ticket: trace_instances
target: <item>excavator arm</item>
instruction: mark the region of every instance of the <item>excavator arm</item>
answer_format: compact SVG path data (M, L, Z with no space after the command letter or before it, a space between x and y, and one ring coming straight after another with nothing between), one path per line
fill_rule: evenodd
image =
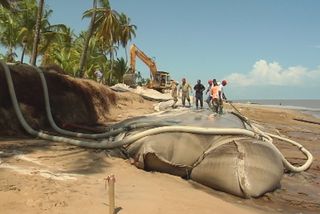
M150 71L150 81L148 85L147 83L147 87L163 92L165 90L170 88L170 77L168 72L162 71L158 71L157 68L155 61L149 57L135 45L133 43L130 48L130 73L126 73L123 77L123 82L128 85L133 87L136 86L136 57L137 57L141 60L149 67Z
M147 56L144 52L139 49L138 49L136 45L132 44L130 48L130 64L131 72L134 73L135 73L136 61L136 57L138 57L149 67L153 80L156 76L157 72L157 68L155 63L154 60L153 60Z

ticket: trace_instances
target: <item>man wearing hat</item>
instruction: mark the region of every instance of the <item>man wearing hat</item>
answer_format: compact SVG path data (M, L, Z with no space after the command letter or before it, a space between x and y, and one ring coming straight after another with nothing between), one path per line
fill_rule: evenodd
M178 100L178 87L177 87L179 83L173 80L171 80L171 95L173 99L174 102L172 106L170 107L175 108L177 107L176 104Z
M219 113L222 114L223 112L223 100L227 101L227 99L224 93L224 89L223 91L224 86L228 85L227 84L227 81L225 80L221 80L223 81L219 84L218 82L220 94L219 105Z
M190 84L186 82L186 78L182 78L182 83L179 88L179 93L181 89L182 93L182 97L181 95L182 102L182 105L185 106L185 102L186 98L189 103L189 107L191 107L191 103L189 93L189 89L192 94L192 89Z

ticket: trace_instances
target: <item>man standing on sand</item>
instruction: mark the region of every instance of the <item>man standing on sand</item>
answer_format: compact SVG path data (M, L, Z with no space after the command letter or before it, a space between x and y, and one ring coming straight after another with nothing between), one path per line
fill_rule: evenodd
M96 81L99 83L103 82L102 81L103 74L102 73L98 68L94 73L94 74L96 77Z
M224 99L227 103L227 99L224 93L224 89L223 91L224 86L228 85L227 84L227 81L226 80L222 80L221 84L217 84L219 85L220 96L219 109L219 113L222 114L223 112L223 101Z
M210 91L213 85L213 80L209 79L211 80L208 80L208 87L206 91L206 95L209 91L209 94L206 100L207 104L208 104L209 108L212 108L211 101L212 98L210 94L211 94L211 91Z
M189 89L192 94L192 89L189 83L186 82L186 78L182 78L182 83L179 88L179 95L180 93L180 89L182 92L182 98L181 96L182 102L182 104L185 108L185 102L186 98L189 104L189 107L191 107L190 97L189 94Z
M200 100L200 106L202 110L203 107L203 91L205 90L205 86L204 88L203 84L201 84L201 80L197 80L197 84L194 86L196 101L196 108L198 109L199 104L198 104Z
M219 113L220 108L221 96L220 86L218 84L214 78L212 89L211 87L210 94L212 99L212 103L213 111L217 113Z
M172 108L176 108L177 107L176 104L178 100L178 87L177 89L178 82L177 82L173 80L171 80L171 95L173 99L174 103L173 102Z

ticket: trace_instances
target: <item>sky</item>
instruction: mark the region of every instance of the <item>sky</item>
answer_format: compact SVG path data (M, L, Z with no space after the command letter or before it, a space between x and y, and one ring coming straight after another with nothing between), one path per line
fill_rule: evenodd
M229 99L320 99L320 1L314 0L196 0L110 0L111 7L116 11L125 13L137 27L136 36L131 42L135 44L150 57L155 59L158 69L170 72L171 78L181 82L181 78L185 77L193 86L199 78L206 87L208 79L227 80L228 84L225 88L225 93ZM46 4L54 11L50 20L52 24L63 23L69 26L77 33L88 28L89 19L82 19L82 13L92 7L92 1L76 0L46 0ZM137 59L137 70L141 72L144 77L149 77L149 68ZM123 51L119 51L118 57L124 56Z

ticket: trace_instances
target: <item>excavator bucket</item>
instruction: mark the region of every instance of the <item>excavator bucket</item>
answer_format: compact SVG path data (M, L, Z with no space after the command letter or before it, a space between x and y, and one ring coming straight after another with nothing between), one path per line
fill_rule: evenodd
M131 87L135 87L137 86L136 81L136 77L138 76L134 73L127 73L123 75L123 83Z

